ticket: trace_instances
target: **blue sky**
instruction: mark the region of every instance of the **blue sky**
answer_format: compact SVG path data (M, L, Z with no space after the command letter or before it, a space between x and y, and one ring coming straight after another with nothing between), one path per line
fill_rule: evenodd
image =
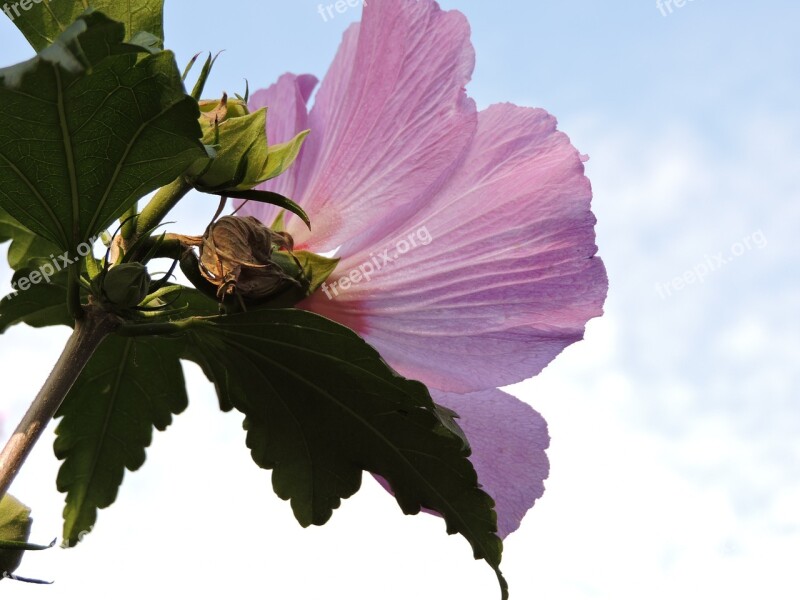
M539 376L510 390L537 408L550 421L552 469L545 496L507 542L505 562L513 598L562 599L797 598L796 559L800 554L800 376L800 288L797 281L800 187L796 175L800 158L798 7L794 3L693 0L664 17L654 2L488 2L451 0L441 5L465 12L472 26L478 64L469 91L482 107L502 100L549 109L580 150L592 156L586 170L593 183L599 247L612 283L604 317L589 324L585 341L568 349ZM104 597L110 588L126 599L153 592L214 595L261 592L264 597L386 599L457 597L478 600L497 597L492 573L472 560L462 539L447 538L435 517L405 518L371 481L322 529L301 530L269 488L268 475L250 464L237 417L216 415L212 390L195 368L187 372L193 403L168 434L157 435L145 466L126 480L117 505L101 513L98 527L80 548L27 558L20 573L57 580L57 590L14 585L14 598ZM206 91L240 91L246 76L255 90L288 71L324 74L346 25L360 16L357 8L323 22L315 2L235 1L220 3L167 1L167 40L182 64L197 51L226 49ZM14 329L0 340L3 381L2 406L13 422L38 388L68 332ZM60 498L53 485L57 465L47 439L37 448L14 490L36 509L35 538L48 541L59 531ZM0 21L0 63L11 64L31 54L9 21ZM199 201L178 214L187 231L199 232L215 210ZM684 275L711 264L703 283ZM0 281L10 279L3 264Z

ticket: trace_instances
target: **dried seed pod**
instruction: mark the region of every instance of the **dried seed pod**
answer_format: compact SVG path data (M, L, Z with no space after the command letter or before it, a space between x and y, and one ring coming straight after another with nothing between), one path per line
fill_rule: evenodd
M208 226L200 244L200 264L203 277L216 286L218 300L223 301L225 296L237 294L243 298L251 300L264 300L290 286L302 286L302 268L298 264L296 269L287 269L287 262L274 255L275 252L292 254L293 240L289 234L274 232L253 217L225 216Z

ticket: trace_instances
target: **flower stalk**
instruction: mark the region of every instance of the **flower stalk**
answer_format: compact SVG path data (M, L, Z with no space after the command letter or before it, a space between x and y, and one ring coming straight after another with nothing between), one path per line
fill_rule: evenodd
M136 225L135 234L131 240L125 240L131 245L137 238L146 235L160 224L166 216L193 187L191 183L184 177L181 177L160 189L143 210L136 221Z

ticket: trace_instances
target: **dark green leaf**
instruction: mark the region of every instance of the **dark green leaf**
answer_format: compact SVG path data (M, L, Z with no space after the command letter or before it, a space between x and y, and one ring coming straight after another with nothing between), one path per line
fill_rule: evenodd
M59 0L33 0L33 4L26 10L18 10L10 7L11 19L35 49L39 51L52 44L89 6L104 13L112 19L124 23L129 39L139 32L147 32L160 39L164 39L163 24L163 0L136 0L136 2L124 2L120 0Z
M443 424L424 385L399 377L384 363L376 351L348 329L322 317L298 310L266 310L196 321L188 330L187 357L199 364L215 384L223 406L233 406L246 415L247 443L256 464L273 471L273 487L280 497L290 501L296 518L303 526L324 524L343 500L358 491L365 470L387 479L403 512L416 515L423 507L443 515L449 533L462 533L472 545L476 558L483 558L496 570L505 598L507 587L499 569L503 544L496 535L496 519L492 499L481 490L462 440Z
M31 268L24 268L14 273L13 284L17 291L10 294L0 300L0 334L5 332L9 327L20 323L24 323L34 327L42 327L58 325L71 325L73 321L66 306L67 282L67 271L61 271L50 278L50 282L41 281L37 284L31 284L31 274L38 271Z
M0 208L0 243L11 239L8 255L9 266L17 270L12 279L13 291L0 299L0 334L4 333L10 326L20 323L26 323L35 327L40 327L62 324L69 325L72 321L66 306L66 290L67 272L62 269L57 247L43 238L32 233ZM38 271L39 275L34 275L35 283L31 282L31 275Z
M465 450L471 450L469 441L465 433L456 420L461 417L456 412L446 407L436 404L435 405L435 410L440 420L444 426L460 439Z
M98 509L110 506L115 500L125 472L137 470L145 461L145 450L151 443L153 428L164 431L172 420L172 415L182 412L188 406L182 370L179 361L181 341L161 338L127 338L112 336L105 340L82 373L56 415L61 418L56 430L57 436L54 446L56 456L64 461L58 473L57 484L59 491L67 493L63 539L67 545L74 547L95 524Z
M39 258L50 260L50 256L58 253L58 247L45 239L33 233L10 216L7 212L0 208L0 243L11 240L8 255L8 261L11 268L16 270L29 264L31 260Z
M0 206L29 230L72 252L82 243L106 227L143 196L179 177L192 164L208 155L200 142L199 111L193 99L186 95L172 53L162 52L139 59L139 53L123 43L124 27L99 13L90 13L69 27L54 45L26 63L0 71L0 103L3 107L3 126L0 130Z
M253 201L261 203L270 204L289 211L300 217L309 228L311 227L309 217L301 207L293 201L280 194L271 191L255 190L226 190L228 191L216 192L220 195L232 198Z

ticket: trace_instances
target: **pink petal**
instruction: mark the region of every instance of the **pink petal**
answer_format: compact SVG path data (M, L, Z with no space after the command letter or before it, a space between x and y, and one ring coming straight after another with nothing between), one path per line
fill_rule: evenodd
M299 245L323 252L343 245L353 250L385 235L425 203L450 176L474 134L476 123L475 107L464 91L474 66L474 52L469 39L469 25L461 12L442 12L434 1L396 2L376 0L365 5L362 23L349 28L336 57L322 84L309 117L310 135L306 142L306 155L300 166L295 200L301 202L312 220L313 235L296 219L292 219L289 228Z
M549 463L546 453L550 441L545 420L533 408L507 393L494 389L463 395L432 390L433 400L459 414L458 423L466 434L472 449L471 461L478 474L479 481L487 493L494 498L498 517L498 534L503 538L518 528L524 515L544 493L544 480L548 477Z
M290 140L298 133L308 128L308 120L307 101L319 81L315 76L306 74L298 76L288 73L280 77L277 82L268 88L253 93L247 107L253 112L267 106L267 139L270 144L282 143ZM284 174L257 187L257 189L273 191L294 199L299 166L306 150L302 148L297 160ZM241 216L250 215L257 217L268 225L272 223L278 212L276 208L270 205L248 202L240 212ZM242 203L236 202L237 207Z
M498 535L503 539L518 528L525 514L544 493L544 481L549 475L549 462L545 452L550 440L545 420L527 404L504 392L494 389L462 395L430 389L434 400L459 414L458 423L467 435L472 451L470 458L482 487L495 501L495 509L498 519ZM379 483L391 493L390 485L381 477L375 476ZM431 514L438 514L427 510Z
M563 348L582 338L586 321L601 314L608 284L603 264L595 255L594 217L590 210L591 190L580 156L565 135L556 130L556 120L544 111L505 104L493 106L480 113L478 132L464 165L441 192L391 236L345 258L326 287L300 305L359 331L401 374L446 391L467 392L514 383L539 373ZM383 267L381 256L386 248L395 262ZM362 276L372 264L369 282Z

